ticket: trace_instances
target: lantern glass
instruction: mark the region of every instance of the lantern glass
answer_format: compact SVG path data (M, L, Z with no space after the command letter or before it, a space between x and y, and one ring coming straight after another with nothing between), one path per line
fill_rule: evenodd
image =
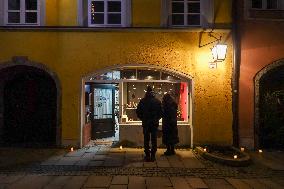
M211 48L212 54L214 61L218 61L222 60L221 61L225 60L227 51L227 45L223 44L219 44L215 45L212 49Z

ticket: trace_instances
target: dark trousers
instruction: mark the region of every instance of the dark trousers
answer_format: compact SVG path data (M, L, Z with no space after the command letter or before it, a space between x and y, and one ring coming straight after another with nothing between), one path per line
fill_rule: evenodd
M149 156L151 151L152 156L153 154L154 156L157 150L157 128L155 127L153 128L143 128L144 140L144 151L147 157L148 156ZM150 139L151 137L151 145L152 147L150 151L150 144L149 146Z

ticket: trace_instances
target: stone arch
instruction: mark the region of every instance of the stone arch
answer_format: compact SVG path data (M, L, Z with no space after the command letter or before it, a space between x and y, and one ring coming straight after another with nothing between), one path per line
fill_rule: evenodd
M25 70L22 68L27 68L27 70L32 70L33 72L37 72L37 70L40 74L44 74L47 78L50 78L50 82L53 83L55 90L55 106L57 107L54 107L55 111L54 115L55 115L54 119L55 127L55 133L54 140L55 140L53 145L60 146L61 144L61 85L59 80L55 72L51 71L46 65L39 63L31 61L26 57L13 57L11 61L4 62L0 64L0 71L9 71L9 70L13 72L13 69L21 67L21 70ZM13 77L17 75L16 73L11 76L10 80L13 80ZM4 123L4 119L3 117L1 125L2 124ZM20 71L24 73L26 71ZM2 83L4 87L4 85L6 83Z
M84 96L83 91L85 91L84 86L85 81L89 78L93 76L95 76L106 73L113 70L121 70L125 68L148 68L152 70L156 70L181 77L191 82L189 86L191 91L191 95L193 95L188 98L191 102L190 110L190 115L191 119L189 120L190 128L190 144L192 148L193 146L193 134L194 130L193 121L194 118L193 113L193 109L194 109L193 105L194 95L193 97L194 91L194 86L193 88L194 83L193 78L192 76L186 73L173 69L166 68L151 64L122 64L120 65L116 65L110 66L91 72L88 73L83 76L82 75L81 85L80 98L81 96L80 113L81 117L80 122L80 143L80 147L82 147L83 139L83 127L85 123L84 114L84 100L82 100L86 97Z
M255 148L261 147L260 146L260 136L259 138L260 130L260 96L261 90L260 92L261 84L261 79L263 78L270 73L273 72L279 68L284 67L284 59L280 59L268 65L263 68L255 75L254 80L254 134Z

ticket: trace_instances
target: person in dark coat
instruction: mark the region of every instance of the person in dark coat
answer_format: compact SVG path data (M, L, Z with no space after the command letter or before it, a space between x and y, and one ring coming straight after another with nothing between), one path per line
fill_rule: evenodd
M165 144L167 148L167 150L163 153L166 155L174 155L175 153L175 145L179 142L177 124L177 104L171 96L170 94L165 94L162 101L163 110L162 129L163 134L162 139L163 144Z
M159 124L159 120L162 116L162 108L160 100L156 98L152 89L149 85L147 89L145 96L139 103L136 110L137 116L141 121L142 119L142 123L144 138L144 143L145 161L155 161L155 156L157 149L157 131ZM151 137L151 141L152 147L150 151L149 141L150 142Z

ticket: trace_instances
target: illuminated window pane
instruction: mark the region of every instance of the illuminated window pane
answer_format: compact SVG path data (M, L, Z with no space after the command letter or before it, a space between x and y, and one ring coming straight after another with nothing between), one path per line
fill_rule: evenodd
M104 2L102 1L93 1L92 4L92 8L91 6L92 11L90 12L104 12Z
M104 24L104 14L102 13L93 13L91 19L92 17L91 22L93 24Z
M121 79L137 79L136 76L136 70L134 69L127 69L129 70L125 70L121 71Z
M138 79L141 80L160 80L160 73L159 71L149 70L138 70Z

